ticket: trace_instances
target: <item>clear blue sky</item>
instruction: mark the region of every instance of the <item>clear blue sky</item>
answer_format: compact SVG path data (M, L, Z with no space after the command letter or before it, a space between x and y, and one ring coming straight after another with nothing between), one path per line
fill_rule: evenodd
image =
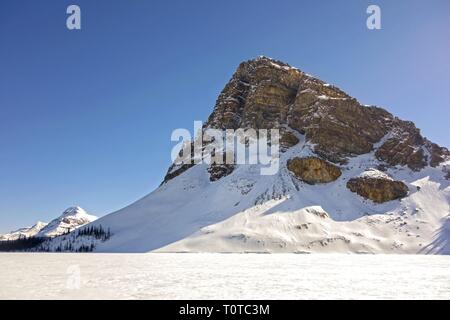
M426 137L449 148L450 87L450 0L422 1L299 1L230 0L224 1L196 0L164 1L100 0L51 0L41 1L1 0L0 5L0 232L31 224L38 220L49 221L67 207L76 204L97 215L103 215L121 208L153 190L161 181L170 163L171 133L174 128L192 128L194 120L206 120L214 105L217 95L231 76L240 61L262 55L282 60L338 86L364 103L381 105L402 118L414 121ZM66 9L69 4L78 4L82 11L82 31L70 31L65 28ZM382 11L382 30L372 32L366 28L366 9L369 4L378 4Z

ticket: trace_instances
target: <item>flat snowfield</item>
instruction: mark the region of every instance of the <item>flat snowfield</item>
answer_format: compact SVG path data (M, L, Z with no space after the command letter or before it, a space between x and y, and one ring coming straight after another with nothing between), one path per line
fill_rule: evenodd
M372 255L318 254L314 255L292 254L195 254L173 253L127 254L33 254L22 253L11 254L0 254L0 299L450 299L450 256L398 255Z

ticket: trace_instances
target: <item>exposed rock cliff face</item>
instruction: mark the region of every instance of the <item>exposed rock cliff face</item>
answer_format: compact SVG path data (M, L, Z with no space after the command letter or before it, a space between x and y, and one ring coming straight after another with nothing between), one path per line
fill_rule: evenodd
M232 78L220 94L213 112L209 118L207 125L214 128L228 128L232 129L241 128L276 128L283 124L287 123L287 116L288 106L294 102L301 79L304 74L298 70L284 63L266 58L262 57L257 59L241 63Z
M367 153L374 150L374 145L385 137L387 138L376 151L376 157L392 166L399 165L407 166L414 170L419 170L427 165L436 166L449 154L448 150L430 142L421 136L419 131L412 122L402 121L383 109L375 106L363 106L358 101L336 87L328 84L282 62L263 57L241 63L232 78L220 94L213 112L209 118L206 126L216 128L277 128L285 126L306 134L306 139L315 145L316 153L328 160L337 163L345 163L348 157Z

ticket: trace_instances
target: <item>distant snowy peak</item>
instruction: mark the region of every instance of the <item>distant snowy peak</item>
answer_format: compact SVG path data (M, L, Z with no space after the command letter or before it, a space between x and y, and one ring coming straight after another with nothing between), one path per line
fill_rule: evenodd
M0 241L15 240L17 240L23 238L28 238L34 236L38 233L48 224L43 222L39 221L31 227L27 227L16 230L9 233L8 234L0 235Z
M77 206L67 208L58 218L51 221L50 223L38 222L34 226L22 228L0 236L0 241L15 240L32 237L49 237L51 238L59 236L72 231L98 219L98 217L88 214L82 207Z
M91 222L96 220L98 217L88 214L83 208L76 206L67 209L57 218L53 220L41 230L36 236L41 237L55 237L72 231Z
M63 212L60 217L75 216L79 217L84 216L90 216L84 209L78 206L73 206L75 207L70 207ZM93 217L92 215L91 217Z

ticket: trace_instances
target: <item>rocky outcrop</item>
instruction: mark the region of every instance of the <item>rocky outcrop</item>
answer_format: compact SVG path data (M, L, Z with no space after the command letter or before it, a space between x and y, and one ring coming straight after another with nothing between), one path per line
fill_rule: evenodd
M430 166L435 167L442 163L442 162L446 160L446 158L450 157L450 153L448 149L440 146L425 139L426 150L430 153Z
M296 135L291 132L287 131L285 131L281 133L279 144L280 142L280 147L281 151L285 151L299 143L299 139L296 136Z
M305 158L294 158L288 161L287 166L290 171L299 179L309 184L326 183L334 181L342 175L341 170L336 166L326 161L316 157L309 157Z
M369 199L377 203L381 203L405 197L408 193L408 187L403 182L394 180L382 172L376 170L372 170L362 174L361 176L350 179L347 183L347 188L368 200Z
M208 171L210 175L210 181L213 182L218 180L230 174L234 171L234 165L224 164L212 164L208 169Z

